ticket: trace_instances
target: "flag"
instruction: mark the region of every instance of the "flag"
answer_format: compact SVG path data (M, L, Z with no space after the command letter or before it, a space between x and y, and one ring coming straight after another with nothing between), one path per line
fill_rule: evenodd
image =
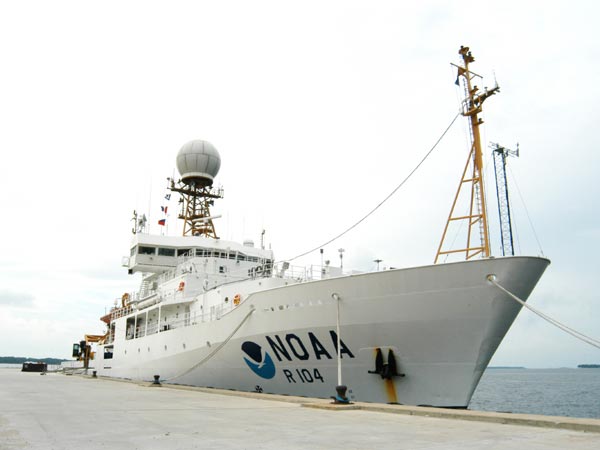
M458 71L457 76L455 83L458 87L459 85L459 77L465 73L466 73L466 70L464 68L460 67L458 67Z
M166 220L167 219L160 219L158 222L159 225L164 226L165 226Z
M167 214L168 206L161 206L161 210L165 215Z
M171 194L169 193L170 194L166 194L165 197L166 200L170 200L170 198Z

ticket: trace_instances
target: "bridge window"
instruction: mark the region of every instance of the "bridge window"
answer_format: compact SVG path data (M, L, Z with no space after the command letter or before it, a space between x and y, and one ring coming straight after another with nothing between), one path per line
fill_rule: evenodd
M169 248L158 248L158 255L165 256L175 256L175 249Z
M156 249L155 247L145 246L139 246L138 249L138 254L147 255L153 255L156 253Z

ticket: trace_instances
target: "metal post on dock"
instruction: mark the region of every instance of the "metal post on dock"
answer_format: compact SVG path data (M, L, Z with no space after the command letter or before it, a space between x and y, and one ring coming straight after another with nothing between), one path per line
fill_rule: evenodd
M331 398L334 398L334 403L339 404L347 404L350 402L346 396L347 387L342 384L341 359L341 348L340 325L340 297L338 293L333 293L332 297L336 302L336 322L337 344L337 371L338 375L337 377L336 396Z

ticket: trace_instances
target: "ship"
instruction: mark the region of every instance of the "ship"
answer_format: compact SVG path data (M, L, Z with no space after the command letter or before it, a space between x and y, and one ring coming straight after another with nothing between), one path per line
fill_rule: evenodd
M179 217L183 222L182 236L146 233L146 219L135 213L131 245L122 265L132 274L142 274L139 291L124 293L102 320L106 325L105 335L86 335L84 340L74 345L73 352L97 376L224 389L333 399L337 402L357 401L458 408L466 408L486 367L522 307L505 292L526 300L551 261L539 256L490 256L478 117L485 99L496 93L498 87L480 92L472 83L476 75L468 68L474 59L468 47L460 47L461 63L456 66L466 94L461 113L470 123L472 145L459 189L471 191L469 213L460 215L455 199L434 263L425 266L347 273L331 264L299 270L287 261L277 261L272 249L248 239L241 243L219 239L210 209L224 192L213 183L222 163L219 152L208 141L194 140L185 144L175 158L180 179L169 178L170 194L179 196ZM466 219L469 235L465 248L449 249L443 244L449 225ZM442 262L444 255L464 254L465 260Z

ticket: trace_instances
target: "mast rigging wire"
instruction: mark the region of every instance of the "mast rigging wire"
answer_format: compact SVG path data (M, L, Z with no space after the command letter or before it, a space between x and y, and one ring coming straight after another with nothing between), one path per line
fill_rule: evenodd
M459 111L431 148L414 168L385 198L364 216L348 228L322 244L310 250L295 256L289 259L283 260L289 262L307 255L324 247L330 244L349 232L360 224L370 216L395 194L412 176L420 167L435 149L450 129L456 120L461 114Z
M512 179L511 179L514 183L517 189L517 193L518 193L526 215L528 221L539 249L541 256L544 256L544 252L540 241L537 234L536 230L532 221L526 204L517 182L517 180L513 173L509 165L509 169Z

